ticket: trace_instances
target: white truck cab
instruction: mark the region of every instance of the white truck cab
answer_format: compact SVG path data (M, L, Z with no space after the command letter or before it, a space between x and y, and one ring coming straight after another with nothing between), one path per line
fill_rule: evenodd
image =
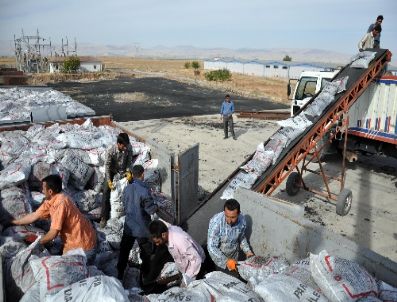
M330 81L340 70L335 70L333 71L303 71L297 81L294 92L292 96L291 103L291 117L312 97L324 86L326 82ZM291 93L291 86L289 82L288 87L288 95L292 94Z

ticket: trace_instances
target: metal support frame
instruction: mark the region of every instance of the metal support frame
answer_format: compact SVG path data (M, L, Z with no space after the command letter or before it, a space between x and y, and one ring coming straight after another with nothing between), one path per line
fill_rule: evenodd
M269 175L252 189L266 195L271 195L276 189L289 175L296 168L301 161L305 161L306 157L311 153L318 154L316 147L319 141L333 128L336 123L346 116L349 109L357 99L370 84L373 79L382 71L391 57L391 53L387 50L355 83L355 84L338 99L316 123L303 138L302 140L295 145L281 161L277 164ZM345 165L346 139L345 140L342 172L341 187L343 190L345 179ZM345 138L347 138L347 127L346 120L342 126L346 127ZM327 190L327 196L335 197ZM323 179L328 180L324 174ZM337 131L332 135L336 135Z
M336 127L335 131L330 130L330 135L329 139L326 144L323 144L320 148L314 147L314 152L306 155L303 159L301 167L297 165L296 170L297 170L301 180L301 186L304 190L308 191L325 198L329 201L337 201L339 193L344 189L346 174L346 164L345 166L347 139L347 131L349 123L349 118L347 114L345 114L342 120L342 127ZM341 168L341 175L338 177L326 175L326 174L320 159L320 155L322 151L326 146L328 144L332 142L332 140L336 138L338 134L343 134L345 139L344 143L343 154L343 158ZM318 190L311 188L306 185L302 176L307 172L321 176L326 190ZM338 194L331 192L329 184L329 180L334 180L340 182L340 189ZM308 169L308 165L313 162L313 159L316 159L319 166L320 171L316 171L309 168Z

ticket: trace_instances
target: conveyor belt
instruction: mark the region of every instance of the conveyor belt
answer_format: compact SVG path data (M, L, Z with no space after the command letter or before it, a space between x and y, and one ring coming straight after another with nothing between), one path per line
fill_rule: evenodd
M349 63L337 74L333 80L342 78L346 76L349 77L345 91L335 96L334 102L329 105L315 123L292 142L284 149L276 163L267 169L258 179L251 189L265 194L270 195L295 168L300 161L312 150L321 139L350 107L369 85L371 81L377 77L382 71L387 63L390 59L391 54L388 50L382 49L378 49L375 57L367 69L363 69L351 68ZM185 226L190 234L201 244L206 243L206 233L202 229L208 227L209 220L214 214L223 210L224 200L220 199L224 190L228 185L231 179L240 171L240 167L253 158L253 153L249 158L242 163L238 167L209 197L185 222ZM309 104L313 102L317 95L315 95L297 114L306 108Z

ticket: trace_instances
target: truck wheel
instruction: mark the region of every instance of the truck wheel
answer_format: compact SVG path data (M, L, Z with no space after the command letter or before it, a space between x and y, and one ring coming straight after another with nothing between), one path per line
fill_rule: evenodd
M344 216L348 214L351 208L353 196L352 193L352 191L348 189L343 189L338 196L337 202L336 205L336 213L341 216Z
M289 196L294 196L299 192L301 183L301 178L298 172L292 172L288 177L286 184L286 191Z

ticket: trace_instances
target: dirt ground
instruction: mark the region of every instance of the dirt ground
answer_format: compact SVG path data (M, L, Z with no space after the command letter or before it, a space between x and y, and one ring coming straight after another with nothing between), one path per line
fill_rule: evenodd
M94 109L97 115L106 115L111 114L115 120L120 122L158 118L179 117L204 114L213 114L219 112L224 96L227 92L213 88L209 88L198 85L194 83L186 83L161 77L124 77L111 80L107 80L84 82L62 82L49 84L49 86L70 96L77 101ZM231 94L234 101L236 110L250 111L287 108L287 106L282 104L276 103L268 99L256 98L249 98Z
M353 204L350 213L343 217L336 215L334 206L324 199L302 190L294 197L288 196L285 191L285 181L273 195L279 198L300 204L305 207L305 216L309 219L366 247L397 262L397 160L375 156L360 156L358 162L347 164L346 185L353 193ZM212 191L238 167L245 159L255 151L257 145L267 139L278 127L275 122L249 119L235 119L235 125L237 140L223 139L223 129L218 115L209 115L179 118L161 119L121 123L125 127L142 137L153 140L176 153L183 151L188 147L199 143L199 185L206 194ZM324 167L328 175L336 175L340 172L341 160L338 156L331 154L325 157ZM325 189L320 177L313 174L308 174L303 177L306 182L316 189ZM339 192L339 182L331 181L331 188L332 192ZM318 164L312 166L312 170L319 170Z
M28 81L28 85L44 85L68 81L75 81L83 83L92 81L111 80L121 77L146 77L155 76L178 81L189 85L193 84L208 89L220 90L235 95L247 98L267 99L278 103L289 104L287 93L287 80L282 78L271 78L257 77L238 74L232 74L231 81L219 82L211 82L206 80L204 75L207 71L203 69L203 61L197 60L200 66L199 70L199 75L195 75L193 68L185 68L185 63L193 60L180 60L176 59L172 60L125 57L104 56L98 58L104 65L104 72L94 73L62 74L63 73L56 74L52 73L30 74ZM15 67L15 57L3 57L0 57L0 66L11 67Z

